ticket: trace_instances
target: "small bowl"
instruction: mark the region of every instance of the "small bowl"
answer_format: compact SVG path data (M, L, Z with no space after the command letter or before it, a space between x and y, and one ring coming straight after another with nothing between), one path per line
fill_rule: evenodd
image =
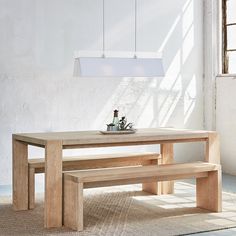
M111 124L107 124L107 131L117 131L118 129L117 125L116 127L112 122Z

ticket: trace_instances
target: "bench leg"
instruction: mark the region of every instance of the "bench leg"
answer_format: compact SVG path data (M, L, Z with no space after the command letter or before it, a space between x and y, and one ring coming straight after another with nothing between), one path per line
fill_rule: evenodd
M212 171L208 173L208 177L204 178L200 178L196 179L196 185L197 203L197 207L209 210L210 211L217 212L221 212L222 210L222 185L221 170L216 170L218 171Z
M71 180L64 179L64 226L65 226L77 231L82 231L83 229L83 183L76 183Z
M34 209L35 207L35 168L28 168L28 177L29 185L28 183L29 189L29 209Z
M162 182L149 182L147 183L142 183L142 191L144 191L155 195L159 195L163 192L161 192ZM158 162L158 158L157 160L152 160L146 164L147 163L143 164L143 166L148 165L156 165L160 164L160 159Z

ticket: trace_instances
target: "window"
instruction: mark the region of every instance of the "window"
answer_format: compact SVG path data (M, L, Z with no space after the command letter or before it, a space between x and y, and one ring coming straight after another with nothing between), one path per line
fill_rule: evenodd
M223 71L221 71L225 74L236 74L236 0L222 0L222 14L223 20L222 18L223 30L223 40L222 38L223 44L223 54L222 52L223 57L223 61L222 65Z

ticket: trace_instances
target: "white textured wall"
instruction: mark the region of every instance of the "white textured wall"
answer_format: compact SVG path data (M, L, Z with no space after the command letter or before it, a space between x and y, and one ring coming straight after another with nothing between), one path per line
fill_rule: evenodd
M236 97L236 80L231 78L222 77L217 78L217 82L216 119L216 128L220 135L221 141L221 161L223 168L223 172L231 174L236 175L236 117L236 105L235 101Z
M221 146L221 161L223 172L226 173L236 175L236 161L235 163L236 151L236 103L234 102L236 98L236 82L235 78L217 75L221 73L221 47L220 49L221 41L221 0L204 0L204 9L205 13L204 18L204 33L205 53L204 57L205 63L205 73L204 88L205 102L204 106L205 110L205 127L208 129L215 129L220 134Z
M73 78L73 55L76 50L102 50L102 0L0 0L0 118L0 184L9 184L11 180L11 134L21 132L33 132L75 130L98 129L105 128L104 124L112 119L112 110L117 107L127 115L130 120L134 121L137 127L147 127L168 126L192 128L203 128L203 94L202 90L203 56L202 1L194 0L138 0L138 16L137 51L162 51L166 73L165 78ZM134 0L106 0L105 13L105 45L107 50L134 50ZM200 145L185 145L184 158L190 159L202 156L202 149ZM42 151L31 150L31 153L42 155ZM181 154L181 144L178 148Z
M204 27L204 33L203 37L204 41L204 127L209 130L216 130L216 112L215 108L216 102L216 76L220 71L219 67L221 59L220 51L221 39L221 28L220 19L221 17L219 13L219 9L222 9L220 5L221 0L203 0L204 12L204 22L203 20Z

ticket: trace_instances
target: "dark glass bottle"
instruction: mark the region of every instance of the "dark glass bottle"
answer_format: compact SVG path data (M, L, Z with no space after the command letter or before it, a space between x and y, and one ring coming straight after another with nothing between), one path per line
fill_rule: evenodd
M112 122L115 126L115 130L118 130L119 128L119 121L118 114L118 110L114 110L113 122Z

